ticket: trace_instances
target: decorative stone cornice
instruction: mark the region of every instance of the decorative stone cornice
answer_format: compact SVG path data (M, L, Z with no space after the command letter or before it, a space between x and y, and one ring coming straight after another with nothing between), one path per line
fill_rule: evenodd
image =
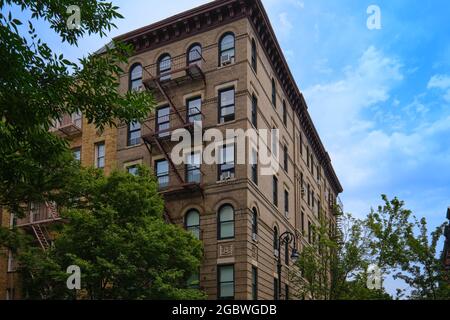
M341 193L343 190L338 178L332 166L330 158L323 145L307 109L307 105L303 96L296 84L285 59L261 0L216 0L211 2L125 34L115 38L114 40L129 43L134 46L136 54L157 48L193 35L204 32L243 18L247 18L253 26L265 51L289 101L298 115L306 136L317 158L336 193Z

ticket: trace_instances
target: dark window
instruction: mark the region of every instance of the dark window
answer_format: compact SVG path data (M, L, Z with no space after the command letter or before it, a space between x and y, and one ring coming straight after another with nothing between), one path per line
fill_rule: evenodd
M284 192L284 205L285 215L288 216L289 214L289 193L286 189Z
M308 241L311 245L312 241L312 228L311 223L312 222L308 221Z
M218 218L218 238L219 240L226 239L230 239L234 238L234 210L232 206L230 205L224 205L219 209Z
M300 176L300 180L301 196L303 200L304 198L305 193L304 184L304 177L302 171Z
M188 288L193 289L199 289L200 287L200 275L198 272L193 274L188 278L187 283Z
M253 267L252 268L252 299L254 300L258 300L258 272L257 268Z
M218 266L218 298L221 299L234 299L234 265L221 265L223 266Z
M142 83L143 71L142 66L139 64L134 64L130 70L130 73L129 78L130 76L129 85L129 90L135 91L140 89L142 87Z
M307 151L307 156L306 154L307 158L307 166L309 170L310 160L309 147L308 145L306 149Z
M320 168L318 164L316 167L317 180L320 181L320 177L321 179L320 174Z
M276 206L278 206L278 180L276 176L273 176L273 204Z
M276 278L274 278L274 283L273 281L274 289L274 300L278 300L279 296L278 298L278 291L279 291L278 287L279 283L278 285L278 279Z
M95 165L96 163L96 168L104 168L105 164L105 144L104 142L100 142L95 145L95 150L96 160Z
M305 226L304 222L305 224L304 217L305 219L304 214L304 213L302 210L301 215L301 230L303 235L305 230Z
M161 138L170 136L170 131L169 133L170 125L170 107L168 106L164 106L166 107L162 107L157 110L156 121L156 128L157 132L164 132L157 135Z
M310 155L310 170L313 176L314 176L314 157L312 153Z
M202 105L201 97L195 97L197 98L192 98L188 100L187 101L187 112L188 120L190 123L194 123L194 121L198 121L201 122L202 120L202 115L201 111Z
M275 81L272 77L272 103L275 108L276 106L276 86Z
M258 155L256 150L254 148L252 151L252 162L251 167L252 181L256 184L258 184Z
M81 148L76 148L72 150L74 159L79 162L81 161Z
M230 145L225 145L219 148L219 155L218 176L218 180L222 181L223 180L227 180L235 177L235 144L228 144Z
M160 188L164 188L168 187L169 183L169 164L167 160L157 160L159 161L155 161L155 167L156 175L158 182L158 184Z
M192 232L197 239L201 238L200 237L200 216L198 211L196 210L191 210L186 214L185 221L185 227L187 231Z
M235 118L235 92L234 88L228 88L230 89L221 90L219 93L219 123L223 123L234 120Z
M311 198L312 208L314 208L315 204L315 197L313 189L311 192Z
M189 155L188 155L186 163L186 178L187 182L192 183L200 183L201 181L200 159L201 155L197 152L198 153L193 153Z
M138 145L140 143L141 135L141 124L138 122L131 122L128 126L128 132L127 134L128 138L127 145L130 146Z
M278 229L275 225L273 232L273 247L275 255L279 256L278 255L278 250L279 250L278 246L279 236Z
M307 202L308 206L311 205L311 189L309 183L307 186L307 191L308 195Z
M300 155L303 155L303 140L302 133L300 133L299 136L299 142L300 146L299 147Z
M256 73L257 69L257 50L256 43L254 39L252 39L252 44L251 59L251 63L252 67Z
M258 217L256 208L253 208L252 211L252 233L255 235L259 234L258 233Z
M287 173L288 172L289 162L288 147L285 145L283 149L284 165L284 169Z
M285 284L285 300L289 300L289 288L288 284Z
M158 75L160 76L160 80L162 81L166 81L171 79L171 70L172 60L170 55L168 54L164 54L159 58L158 67Z
M283 118L283 122L286 127L287 124L287 110L286 103L287 102L283 101L282 112Z
M235 60L235 39L234 34L230 33L228 33L223 36L222 37L219 44L219 66L221 66L228 63L233 63Z
M202 59L202 49L201 45L197 43L198 44L194 44L189 48L188 53L188 62L187 60L188 65L195 64L200 64Z
M258 101L255 95L253 95L252 98L252 123L255 128L257 128L257 121L258 105Z
M131 165L133 166L129 166L126 168L128 173L135 176L138 174L138 169L137 165Z

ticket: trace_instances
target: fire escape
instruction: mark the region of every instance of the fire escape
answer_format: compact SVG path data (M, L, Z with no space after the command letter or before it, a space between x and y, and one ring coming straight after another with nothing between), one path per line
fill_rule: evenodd
M17 219L16 226L25 230L30 231L33 233L42 249L45 250L49 249L51 245L51 235L48 229L48 225L62 220L59 214L57 209L56 204L50 202L46 202L41 204L30 203L28 207L27 214L24 218Z
M148 76L144 78L143 84L146 89L152 92L157 100L163 100L167 102L169 111L163 115L159 115L157 110L155 113L155 128L153 129L147 125L145 126L150 130L150 134L144 135L142 138L151 155L154 147L163 155L169 166L169 173L165 180L160 185L160 193L164 195L178 195L181 193L199 193L203 196L202 174L199 162L198 165L195 179L189 176L186 165L179 165L175 164L170 153L175 143L171 141L171 133L178 129L185 129L189 131L193 137L195 121L203 121L204 115L201 111L197 109L196 118L191 117L187 107L180 107L176 105L172 97L176 95L175 90L186 84L200 83L205 87L205 75L202 68L205 62L200 52L197 52L197 59L193 62L189 62L185 54L177 57L164 59L153 65L146 66L144 70ZM165 122L165 126L159 126L159 122Z

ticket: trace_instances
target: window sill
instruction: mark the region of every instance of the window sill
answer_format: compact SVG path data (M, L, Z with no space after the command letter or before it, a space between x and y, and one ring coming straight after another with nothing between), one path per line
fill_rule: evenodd
M216 181L216 184L225 184L229 182L234 182L238 180L235 178L231 178L233 179L224 180L220 180Z

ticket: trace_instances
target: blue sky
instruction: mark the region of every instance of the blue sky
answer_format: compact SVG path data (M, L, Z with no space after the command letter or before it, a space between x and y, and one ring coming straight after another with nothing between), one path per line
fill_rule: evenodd
M450 204L450 31L449 24L450 1L441 0L430 1L406 0L263 0L282 48L295 78L307 101L311 115L324 143L332 158L333 164L345 190L342 198L346 211L361 217L378 205L382 193L405 200L407 206L420 216L425 216L433 227L444 221L446 209ZM115 0L126 19L117 22L119 29L110 33L111 37L157 21L168 16L207 2L199 0L167 1L139 0L131 1ZM96 50L109 40L95 37L83 39L77 48L61 46L59 38L48 32L46 41L72 59ZM380 6L382 29L370 30L366 27L368 5Z

